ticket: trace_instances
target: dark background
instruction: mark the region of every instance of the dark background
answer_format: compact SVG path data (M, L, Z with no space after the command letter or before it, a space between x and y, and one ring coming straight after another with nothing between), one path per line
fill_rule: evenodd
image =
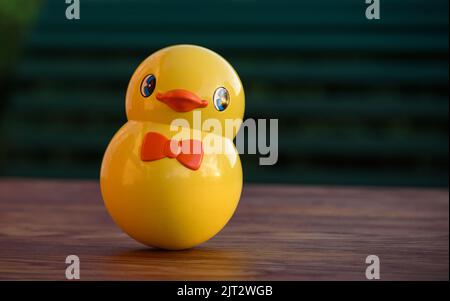
M448 186L448 0L381 0L381 20L366 20L364 0L298 0L185 1L181 0L151 1L137 0L129 1L81 0L81 20L65 20L65 1L0 1L0 176L52 177L65 178L98 178L101 159L107 144L114 134L125 122L124 98L128 81L137 65L154 51L172 44L190 43L208 47L224 56L235 67L243 82L247 95L246 118L279 118L279 162L274 166L259 166L256 155L242 155L245 180L249 182L274 182L308 184Z

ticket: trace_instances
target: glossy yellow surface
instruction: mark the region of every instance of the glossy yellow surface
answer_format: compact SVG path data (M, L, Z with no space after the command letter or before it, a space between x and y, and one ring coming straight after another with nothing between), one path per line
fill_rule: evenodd
M189 45L179 45L162 49L150 56L140 64L130 80L126 96L126 109L128 120L148 121L169 124L175 119L180 118L188 120L193 125L193 112L201 111L202 119L214 118L221 122L223 129L225 119L242 119L244 114L245 100L242 84L237 74L231 65L219 55L206 48ZM156 100L155 95L159 92L165 92L174 89L184 89L193 92L200 97L210 102L206 108L184 113L175 112L166 105ZM225 87L230 95L230 104L225 111L217 111L214 107L212 100L215 90L219 87ZM140 86L143 78L150 73L156 76L156 89L150 97L145 98L141 95Z
M238 154L232 142L232 137L218 137L231 152L217 154L205 153L200 168L196 171L186 168L174 159L165 158L157 161L143 162L140 158L140 150L144 136L149 131L157 132L169 138L177 135L183 139L202 138L212 134L191 128L181 131L171 131L170 124L175 119L184 118L193 126L193 113L201 111L202 120L213 117L223 126L226 118L243 120L245 98L242 84L234 69L219 55L205 48L189 45L179 45L162 49L149 57L137 68L130 81L126 97L126 108L128 121L115 135L108 146L103 159L101 170L101 189L104 201L109 213L122 230L138 241L150 246L173 250L189 248L208 240L221 230L233 214L238 204L242 188L242 169ZM164 92L173 89L184 89L192 92L208 101L208 106L184 113L176 112L165 104L155 99L156 92ZM230 95L230 101L226 110L222 111L215 109L212 98L217 87L225 87ZM149 74L156 76L156 88L151 96L147 98L141 95L141 82Z

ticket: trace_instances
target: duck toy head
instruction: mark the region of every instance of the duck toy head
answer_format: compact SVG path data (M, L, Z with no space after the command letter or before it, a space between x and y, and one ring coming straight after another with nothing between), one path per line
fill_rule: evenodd
M232 216L240 199L242 187L242 171L239 155L232 141L238 130L244 114L245 98L242 84L235 70L224 58L209 49L192 45L177 45L162 49L151 55L140 64L132 76L126 94L126 112L128 120L114 136L105 151L100 173L100 186L105 205L112 218L123 231L136 240L151 247L174 250L190 248L210 239L222 229ZM211 140L218 141L223 151L208 151ZM195 127L198 117L216 127ZM236 127L230 131L226 130L231 123Z

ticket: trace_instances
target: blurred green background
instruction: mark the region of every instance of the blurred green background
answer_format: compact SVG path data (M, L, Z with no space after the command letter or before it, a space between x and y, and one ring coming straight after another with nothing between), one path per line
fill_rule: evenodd
M226 57L239 73L246 89L247 101L246 118L279 118L279 162L274 166L259 166L257 155L242 155L246 182L274 182L308 184L361 185L448 186L448 81L449 77L448 44L448 0L381 0L381 20L368 21L365 17L365 0L323 0L273 1L263 0L193 1L175 0L155 1L81 0L81 19L69 21L65 19L66 1L0 0L0 176L77 178L98 178L100 162L107 143L125 121L124 98L128 81L137 65L155 50L172 44L189 43L208 47Z

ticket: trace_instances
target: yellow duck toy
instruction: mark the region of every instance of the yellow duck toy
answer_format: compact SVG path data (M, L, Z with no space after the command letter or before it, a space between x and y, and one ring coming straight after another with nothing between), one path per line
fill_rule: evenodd
M173 250L190 248L208 240L220 231L232 216L239 201L242 189L242 171L239 155L232 141L243 119L245 100L243 86L233 67L223 58L211 50L193 45L176 45L159 50L142 62L133 74L127 89L126 102L127 123L116 133L108 146L103 159L100 178L101 190L105 205L113 219L123 231L139 242L154 247ZM202 120L211 119L224 130L226 120L237 120L239 125L230 133L221 135L209 129L194 128L195 117L200 111ZM227 152L207 152L206 147L212 134L221 141ZM179 119L185 120L184 127L173 127L172 121Z

